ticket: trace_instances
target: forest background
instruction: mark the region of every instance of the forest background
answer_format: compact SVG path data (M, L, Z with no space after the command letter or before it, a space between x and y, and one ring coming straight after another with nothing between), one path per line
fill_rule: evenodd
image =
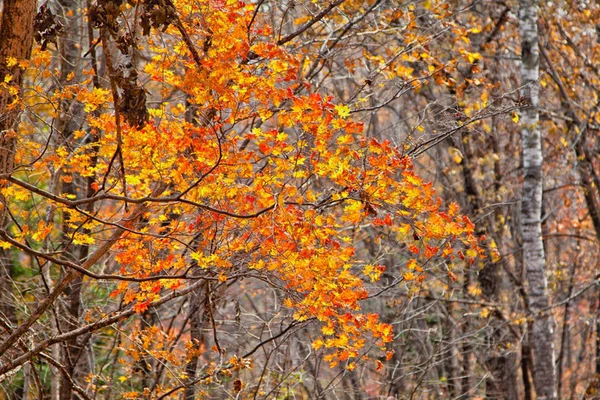
M600 135L600 5L592 0L533 1L421 0L241 1L219 0L3 0L0 37L0 397L8 399L194 399L198 398L335 399L569 399L596 398L600 383Z

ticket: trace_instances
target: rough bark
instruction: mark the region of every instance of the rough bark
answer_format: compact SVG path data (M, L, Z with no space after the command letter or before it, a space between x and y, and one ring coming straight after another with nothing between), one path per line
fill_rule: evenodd
M537 25L538 9L536 0L520 0L519 16L521 39L521 64L522 86L521 95L524 106L521 114L522 126L523 160L523 189L521 209L521 226L523 242L523 259L526 275L529 309L532 319L532 328L530 335L533 354L533 366L534 384L538 400L552 400L557 398L556 383L553 317L547 309L549 305L544 248L542 238L541 216L542 210L542 146L541 133L538 125L539 121L539 42Z
M199 351L204 342L204 329L208 320L206 311L207 301L206 296L208 295L206 285L203 285L190 294L190 308L189 312L190 334L190 338L194 347L190 349L191 354L186 365L186 371L184 400L191 400L196 398L196 391L195 382L198 370Z
M526 332L524 340L522 344L521 367L521 372L523 381L524 393L524 400L533 400L532 387L530 376L531 366L531 349L529 343L529 332Z
M0 82L5 82L6 77L11 76L10 84L20 87L23 79L23 71L18 64L9 66L8 59L25 60L30 58L33 39L33 22L36 4L35 0L6 0L3 7L2 20L0 27ZM13 172L16 141L17 136L16 132L21 108L18 100L5 89L0 89L0 176L7 176ZM13 285L14 265L11 259L9 250L0 248L0 317L13 326L18 323L13 296ZM0 194L0 223L4 227L8 218L6 198ZM5 186L7 181L0 179L0 187Z
M0 81L4 82L7 75L12 75L11 83L20 86L23 78L23 71L18 64L9 67L7 63L9 57L19 60L29 59L33 40L33 21L36 2L31 0L5 0L2 18L2 23L0 27ZM14 157L14 149L16 141L15 130L20 110L18 106L12 108L11 104L15 99L7 90L1 90L0 98L0 174L12 173Z

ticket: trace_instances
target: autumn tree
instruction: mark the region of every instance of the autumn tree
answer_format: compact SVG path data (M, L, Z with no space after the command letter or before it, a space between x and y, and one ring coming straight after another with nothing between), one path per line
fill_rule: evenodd
M459 214L457 204L442 205L431 186L416 175L410 158L389 142L365 136L362 123L349 118L350 108L317 91L302 76L302 58L285 46L324 18L341 2L330 4L289 33L276 32L258 6L236 2L201 1L192 3L100 1L87 5L87 40L73 46L83 16L72 3L42 4L35 21L38 44L31 59L27 53L10 54L9 62L28 76L24 82L5 80L6 90L22 88L16 105L27 107L18 130L14 172L7 170L3 194L10 223L2 233L2 246L21 271L15 278L15 321L5 326L0 373L15 390L45 396L43 368L52 367L62 378L52 381L51 393L58 398L102 396L109 398L200 396L242 392L268 397L289 392L294 364L276 369L283 351L314 353L331 368L349 372L370 357L391 357L392 328L373 312L365 312L363 304L372 294L365 283L378 281L387 268L375 258L359 255L364 225L373 225L410 249L413 255L399 271L394 285L405 280L410 288L427 278L422 266L437 260L463 258L461 247L477 254L472 222ZM323 387L315 370L315 391L325 394L335 380ZM361 384L351 375L355 393L361 393ZM302 332L307 332L311 342L299 340ZM227 314L234 318L234 326L227 326Z

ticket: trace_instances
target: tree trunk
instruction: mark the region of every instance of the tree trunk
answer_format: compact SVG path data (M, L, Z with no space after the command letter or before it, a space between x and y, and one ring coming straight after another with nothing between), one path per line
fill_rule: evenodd
M72 78L76 81L80 78L80 66L82 42L80 26L81 16L78 12L79 3L73 0L58 0L59 11L64 28L64 32L57 43L61 55L59 84L65 87ZM72 382L80 384L89 373L87 365L83 360L85 345L80 338L75 337L63 344L63 362L67 375L61 375L60 392L61 399L71 399L73 395L73 387ZM73 132L82 126L84 118L82 105L74 99L63 99L60 104L59 113L55 124L59 133L58 140L59 144L72 149L78 145L73 142ZM74 329L78 326L82 310L81 299L81 294L83 286L83 277L78 275L68 286L65 291L67 297L66 304L62 306L61 312L64 316L61 329L67 331ZM66 253L72 261L79 264L90 254L88 245L70 246L71 237L73 233L68 216L65 215L62 228L63 238L63 247ZM67 182L62 182L60 186L60 194L78 195L79 187L86 185L74 180ZM88 212L94 211L91 203L85 207ZM84 234L89 232L84 229Z
M545 310L549 305L545 259L542 237L541 221L542 201L542 148L541 133L538 126L539 120L539 49L537 23L538 6L536 0L520 0L519 14L521 38L521 64L522 83L521 100L524 105L522 112L523 167L524 171L523 193L521 209L521 225L523 241L523 258L526 274L529 309L533 318L530 338L533 352L533 378L538 400L553 400L557 398L555 365L553 319L551 311Z
M2 23L0 27L0 81L4 82L7 75L13 76L10 82L20 87L23 77L23 70L17 65L7 66L9 57L19 60L29 59L33 40L33 21L36 2L32 0L5 0L2 17ZM10 107L10 104L16 99L7 91L3 89L0 93L0 147L0 173L5 174L12 172L16 137L14 132L21 107Z
M0 82L5 82L5 78L11 76L9 83L19 88L23 79L23 71L19 66L18 61L30 58L33 39L33 22L36 4L35 0L4 0L2 20L0 27ZM13 172L18 123L21 108L18 100L5 89L0 89L0 176L7 176ZM14 267L8 249L0 249L0 316L13 325L17 323L16 311L13 296L13 279ZM0 194L0 227L5 228L8 215L6 198ZM0 188L4 187L8 181L0 179ZM10 61L17 60L16 66Z
M208 320L208 313L206 312L207 302L207 296L209 296L207 285L203 285L190 294L190 308L189 312L190 330L190 339L193 346L190 349L191 354L186 365L186 377L184 381L185 389L184 400L192 400L196 398L196 382L200 349L204 344L204 330Z
M527 331L525 335L524 342L522 345L521 368L524 390L524 400L533 400L532 390L530 377L531 363L531 350L529 344L529 332Z

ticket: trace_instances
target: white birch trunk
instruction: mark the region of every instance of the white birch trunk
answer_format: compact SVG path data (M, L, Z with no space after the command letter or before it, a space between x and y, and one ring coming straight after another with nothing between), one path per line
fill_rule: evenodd
M521 114L522 128L523 158L524 179L521 212L521 223L523 243L523 259L526 272L526 280L529 308L533 318L531 336L533 355L534 384L538 400L553 400L557 399L553 329L554 322L550 309L543 312L549 305L545 259L542 237L541 221L542 201L542 142L539 127L539 45L537 25L538 7L536 0L519 0L519 18L520 22L521 46L522 101L525 105Z

